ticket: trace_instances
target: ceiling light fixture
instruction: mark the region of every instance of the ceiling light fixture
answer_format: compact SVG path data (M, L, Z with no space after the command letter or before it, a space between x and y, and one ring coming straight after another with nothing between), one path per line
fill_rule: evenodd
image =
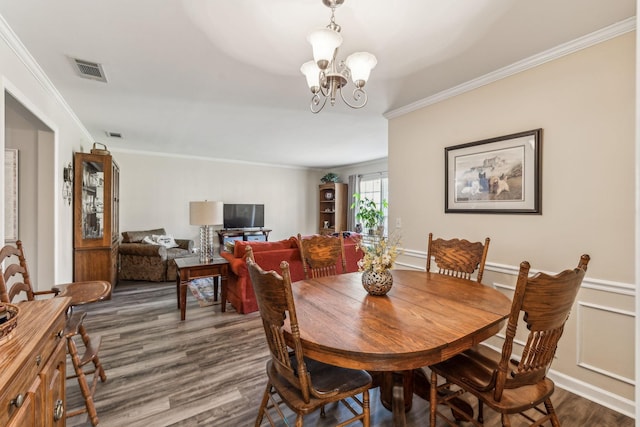
M341 27L335 23L334 14L337 7L343 4L345 0L321 0L325 5L331 9L331 17L329 25L325 28L319 29L309 34L307 39L312 46L314 59L303 64L300 70L306 77L307 83L312 93L310 106L313 113L317 113L323 109L328 98L332 106L335 105L336 94L339 93L345 104L354 109L362 108L367 104L368 98L364 88L371 71L377 63L377 59L373 54L366 52L357 52L348 56L345 62L336 60L338 49L344 39L340 34ZM353 103L349 102L342 93L342 89L348 82L350 77L355 85L353 92Z

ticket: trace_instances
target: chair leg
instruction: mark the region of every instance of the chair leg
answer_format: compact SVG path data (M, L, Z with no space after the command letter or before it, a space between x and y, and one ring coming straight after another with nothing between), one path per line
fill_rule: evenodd
M91 340L83 324L81 324L78 329L87 352L90 356L94 366L95 371L99 376L101 381L105 382L107 378L104 370L100 361L98 354L98 350L99 345L95 347L92 346Z
M363 426L366 427L370 427L370 404L369 391L365 390L362 395L363 411Z
M478 401L478 415L477 419L480 424L484 423L483 412L483 400L482 402L479 398Z
M258 414L256 419L255 426L255 427L259 427L262 422L270 397L271 389L271 384L269 381L266 386L265 392L264 392L262 401L260 405Z
M97 426L99 422L93 399L93 393L89 386L84 372L82 368L81 360L79 355L77 349L73 336L67 336L67 342L68 352L72 359L75 375L77 378L81 392L85 401L85 409L71 412L67 412L66 417L69 418L85 412L87 413L93 426Z
M437 374L433 371L431 372L430 393L430 427L436 427L436 414L438 401L437 396Z
M553 426L554 427L560 427L560 423L554 408L549 397L544 402L545 407L549 416L550 416L550 420Z
M501 418L502 424L503 427L511 427L511 425L509 417L507 414L501 414Z

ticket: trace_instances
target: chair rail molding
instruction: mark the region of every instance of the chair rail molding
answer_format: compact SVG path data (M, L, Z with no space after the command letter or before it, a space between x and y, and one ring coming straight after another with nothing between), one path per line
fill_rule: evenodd
M585 277L580 288L607 292L622 295L636 297L636 289L634 284ZM426 251L422 251L403 248L401 254L410 258L415 258L421 260L420 264L416 264L404 261L396 262L396 265L411 269L420 270L424 271L426 262ZM519 270L519 266L506 264L494 263L487 261L485 265L485 273L489 271L508 275L517 276ZM552 275L558 273L548 271L531 269L530 274L541 272ZM506 285L501 285L493 283L492 286L507 287ZM512 292L515 288L515 286L509 288Z

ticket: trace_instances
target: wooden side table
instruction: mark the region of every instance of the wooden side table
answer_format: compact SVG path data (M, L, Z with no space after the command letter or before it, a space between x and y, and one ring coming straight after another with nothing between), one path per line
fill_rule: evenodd
M227 260L223 258L214 258L211 262L204 263L197 257L175 258L177 268L176 283L177 298L178 308L180 309L181 321L185 321L186 311L186 294L188 283L194 279L208 277L221 277L221 312L226 312L227 292L228 267L229 265Z

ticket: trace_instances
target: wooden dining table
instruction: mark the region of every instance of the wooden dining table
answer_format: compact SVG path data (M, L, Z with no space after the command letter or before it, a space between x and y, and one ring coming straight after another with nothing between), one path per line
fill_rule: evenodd
M379 372L400 373L405 375L394 375L392 402L394 425L405 425L405 387L411 386L411 381L406 382L406 374L415 369L443 361L487 339L500 331L510 311L511 302L502 292L470 280L421 271L405 270L392 270L393 286L386 296L370 296L361 285L361 273L350 273L334 276L299 281L292 284L302 343L305 355L317 360L343 367Z

